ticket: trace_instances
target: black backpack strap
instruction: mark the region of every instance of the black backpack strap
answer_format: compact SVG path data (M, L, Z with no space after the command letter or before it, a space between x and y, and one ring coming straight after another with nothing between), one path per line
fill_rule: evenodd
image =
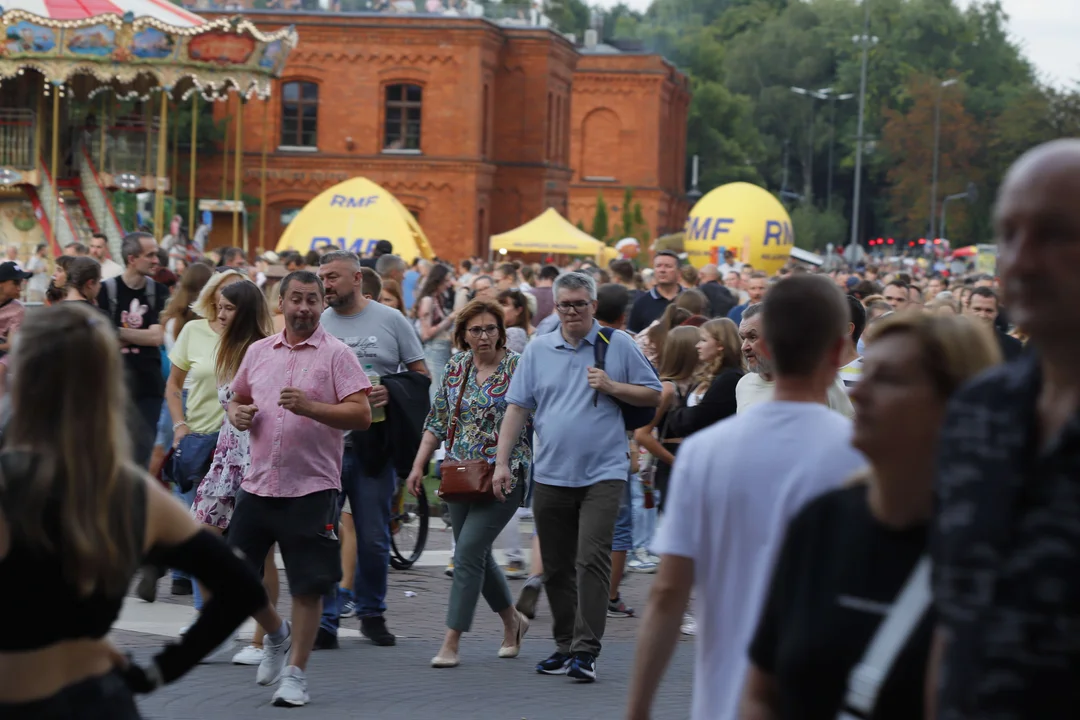
M116 284L116 277L104 280L103 284L106 290L106 295L108 300L110 317L114 323L118 322L117 317L117 311L118 301L117 296L118 290Z
M597 340L594 346L594 364L597 369L605 370L606 362L606 355L614 332L611 328L601 327L598 332ZM599 391L594 391L594 407L598 404Z

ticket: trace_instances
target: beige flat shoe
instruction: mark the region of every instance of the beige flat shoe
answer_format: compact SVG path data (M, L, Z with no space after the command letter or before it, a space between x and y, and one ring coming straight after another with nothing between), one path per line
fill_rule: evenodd
M445 657L437 654L431 661L431 666L434 668L449 668L458 667L460 660L456 657Z
M498 657L506 659L517 658L520 652L522 640L529 628L529 621L522 613L518 611L517 616L518 623L515 638L515 644L511 646L501 646L498 652Z

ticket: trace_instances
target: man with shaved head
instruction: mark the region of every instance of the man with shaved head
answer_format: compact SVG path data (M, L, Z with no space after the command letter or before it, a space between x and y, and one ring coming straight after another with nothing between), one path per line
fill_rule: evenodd
M1050 720L1074 718L1080 705L1080 281L1080 139L1054 141L1031 150L1011 167L1000 189L995 215L1002 287L1014 323L1028 335L1035 350L988 372L955 395L947 412L938 461L937 513L932 530L933 592L938 627L932 667L937 665L936 717L943 720L1036 718Z

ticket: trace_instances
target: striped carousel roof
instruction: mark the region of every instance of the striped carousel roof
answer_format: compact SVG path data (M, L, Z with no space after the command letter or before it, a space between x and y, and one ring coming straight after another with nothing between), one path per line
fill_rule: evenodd
M130 12L136 19L147 17L153 18L166 25L178 28L189 28L203 25L206 21L201 17L167 0L0 0L3 12L18 10L40 17L60 22L81 20L104 15L113 15L121 17Z

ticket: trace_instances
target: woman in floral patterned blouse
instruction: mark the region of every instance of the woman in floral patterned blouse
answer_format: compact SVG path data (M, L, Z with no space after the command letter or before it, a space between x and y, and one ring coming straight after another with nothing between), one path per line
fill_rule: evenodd
M447 457L456 460L482 459L494 464L499 432L507 405L505 396L520 356L506 349L506 328L501 306L489 300L476 300L461 309L457 317L454 336L457 346L470 349L449 359L425 425L424 436L407 483L411 494L419 494L432 452L449 437L451 425L454 429L453 444L447 448ZM531 454L524 431L511 454L511 467L515 483L503 502L492 498L481 502L448 503L456 545L454 555L455 568L447 616L447 631L441 648L432 661L433 668L457 667L460 636L469 630L480 594L504 622L504 638L497 656L510 659L518 656L522 638L528 628L528 620L514 608L512 597L503 574L492 556L492 544L523 501ZM454 417L460 395L460 416Z

